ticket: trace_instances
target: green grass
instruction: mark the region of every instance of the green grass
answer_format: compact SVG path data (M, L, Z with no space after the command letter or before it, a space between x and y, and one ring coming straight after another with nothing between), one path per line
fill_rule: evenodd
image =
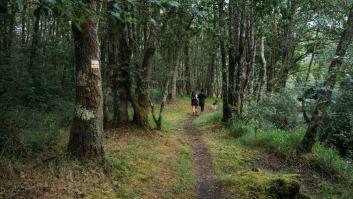
M315 166L320 170L327 173L324 174L332 175L335 178L342 178L346 180L352 187L353 185L353 167L352 160L341 158L336 150L329 148L326 147L321 144L317 143L314 147L313 149L313 153L315 156Z
M207 142L210 147L215 166L216 174L222 185L222 192L225 198L272 198L272 194L271 189L277 180L285 181L290 184L293 183L299 183L299 176L297 175L281 173L275 173L265 170L258 169L251 166L254 159L254 152L239 142L239 139L235 138L227 131L222 130L214 134L208 134L206 138Z
M276 129L272 129L271 131L261 129L255 130L251 127L244 135L240 137L240 142L245 145L252 147L260 147L268 150L274 152L282 154L286 154L292 150L297 148L303 136L303 131L300 129L295 129L290 132L285 132L281 130Z
M172 167L178 178L174 178L171 182L171 186L173 187L174 192L178 193L182 195L185 193L184 197L187 198L192 198L192 194L190 194L189 190L192 189L193 185L193 179L192 166L191 164L192 160L192 156L191 149L187 147L182 148L177 155L176 161L172 163Z
M215 111L217 112L213 112L206 114L204 114L200 116L193 120L193 125L195 125L210 124L220 122L222 117L222 112L220 111Z
M212 154L215 160L217 175L226 186L227 191L231 197L255 197L250 194L259 194L265 198L267 196L261 195L266 189L266 184L271 179L283 176L286 173L273 173L264 171L256 172L250 172L248 162L251 162L252 155L253 151L264 151L260 153L279 154L279 157L294 158L306 165L318 176L318 191L312 195L315 198L349 198L353 193L352 184L353 186L353 165L352 161L341 157L335 150L318 143L314 147L312 153L307 155L293 157L293 152L299 145L305 133L305 129L301 127L296 128L286 131L277 129L271 125L257 122L233 121L222 128L214 135L208 135L208 140L209 144L212 149ZM200 125L220 122L221 113L212 113L201 116L193 121L195 125ZM241 191L246 195L238 195Z

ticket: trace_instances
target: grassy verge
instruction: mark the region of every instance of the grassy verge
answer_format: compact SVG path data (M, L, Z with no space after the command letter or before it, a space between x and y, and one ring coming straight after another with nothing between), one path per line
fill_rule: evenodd
M30 148L34 149L30 157L24 158L20 157L12 158L6 157L0 158L0 198L101 198L195 198L194 182L191 165L192 154L181 126L189 109L188 103L184 100L177 100L167 106L164 115L163 131L144 132L133 128L125 129L116 129L105 133L104 145L105 153L104 161L98 163L90 162L81 162L66 156L66 147L68 140L68 131L64 129L59 130L58 125L47 125L57 121L51 116L39 115L36 120L39 127L43 125L43 131L33 132L37 129L30 126L21 132L23 137ZM51 141L43 145L46 140ZM54 149L46 150L53 147ZM46 126L51 128L44 128Z
M304 134L304 129L299 128L286 132L264 125L260 129L258 124L238 122L234 122L230 124L225 128L221 126L218 122L221 116L219 113L211 113L200 117L195 120L194 124L203 126L207 125L213 129L221 129L213 133L207 133L207 140L214 158L217 175L224 186L224 191L229 197L238 198L271 198L271 183L276 179L288 179L296 181L300 173L304 179L301 183L304 192L314 198L349 198L353 193L352 185L353 179L353 165L351 161L341 158L335 150L328 148L321 144L316 144L312 153L304 156L298 156L293 152L300 142ZM271 166L261 165L265 162L275 162L277 165L287 161L293 161L298 163L298 165L291 165L291 163L285 163L285 166L276 165L274 170ZM303 165L308 167L308 171L301 173ZM313 180L314 185L309 186L307 181Z

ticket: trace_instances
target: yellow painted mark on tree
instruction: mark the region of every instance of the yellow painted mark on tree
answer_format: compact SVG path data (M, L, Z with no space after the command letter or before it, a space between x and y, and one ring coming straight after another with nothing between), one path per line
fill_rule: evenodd
M99 69L100 67L99 61L97 60L91 60L91 68L94 69Z

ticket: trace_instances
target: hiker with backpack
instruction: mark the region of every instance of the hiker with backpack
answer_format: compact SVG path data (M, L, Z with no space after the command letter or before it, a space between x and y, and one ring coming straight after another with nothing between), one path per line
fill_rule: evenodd
M199 104L199 100L195 92L196 91L192 91L191 98L192 114L194 116L198 115L197 114L197 108Z
M204 111L205 104L206 94L205 96L204 91L202 88L201 91L199 95L198 94L199 105L201 109L201 113L205 112Z

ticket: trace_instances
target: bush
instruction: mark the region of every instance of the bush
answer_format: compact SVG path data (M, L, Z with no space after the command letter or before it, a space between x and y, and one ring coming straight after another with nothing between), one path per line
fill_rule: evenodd
M230 135L236 138L242 137L244 135L248 133L252 132L253 129L244 121L240 120L238 121L234 121L230 124L229 128L230 132Z
M260 103L256 104L250 104L246 113L246 118L253 120L257 120L261 123L269 122L279 129L288 130L293 128L297 126L299 119L299 115L298 111L300 107L299 101L295 98L297 96L289 93L296 93L292 91L285 91L283 92L270 94L264 97L264 98Z
M342 82L340 86L339 95L334 98L334 103L330 108L323 124L321 136L321 141L325 142L330 146L336 147L340 154L345 157L349 156L353 157L353 102L353 79L348 75Z
M68 127L72 116L72 112L66 110L71 110L71 103L68 103L60 109L55 108L55 111L48 113L38 110L19 106L17 107L11 107L1 110L0 123L1 124L0 131L0 154L2 151L9 155L21 154L22 155L30 151L35 152L47 151L53 149L67 135L60 127Z

